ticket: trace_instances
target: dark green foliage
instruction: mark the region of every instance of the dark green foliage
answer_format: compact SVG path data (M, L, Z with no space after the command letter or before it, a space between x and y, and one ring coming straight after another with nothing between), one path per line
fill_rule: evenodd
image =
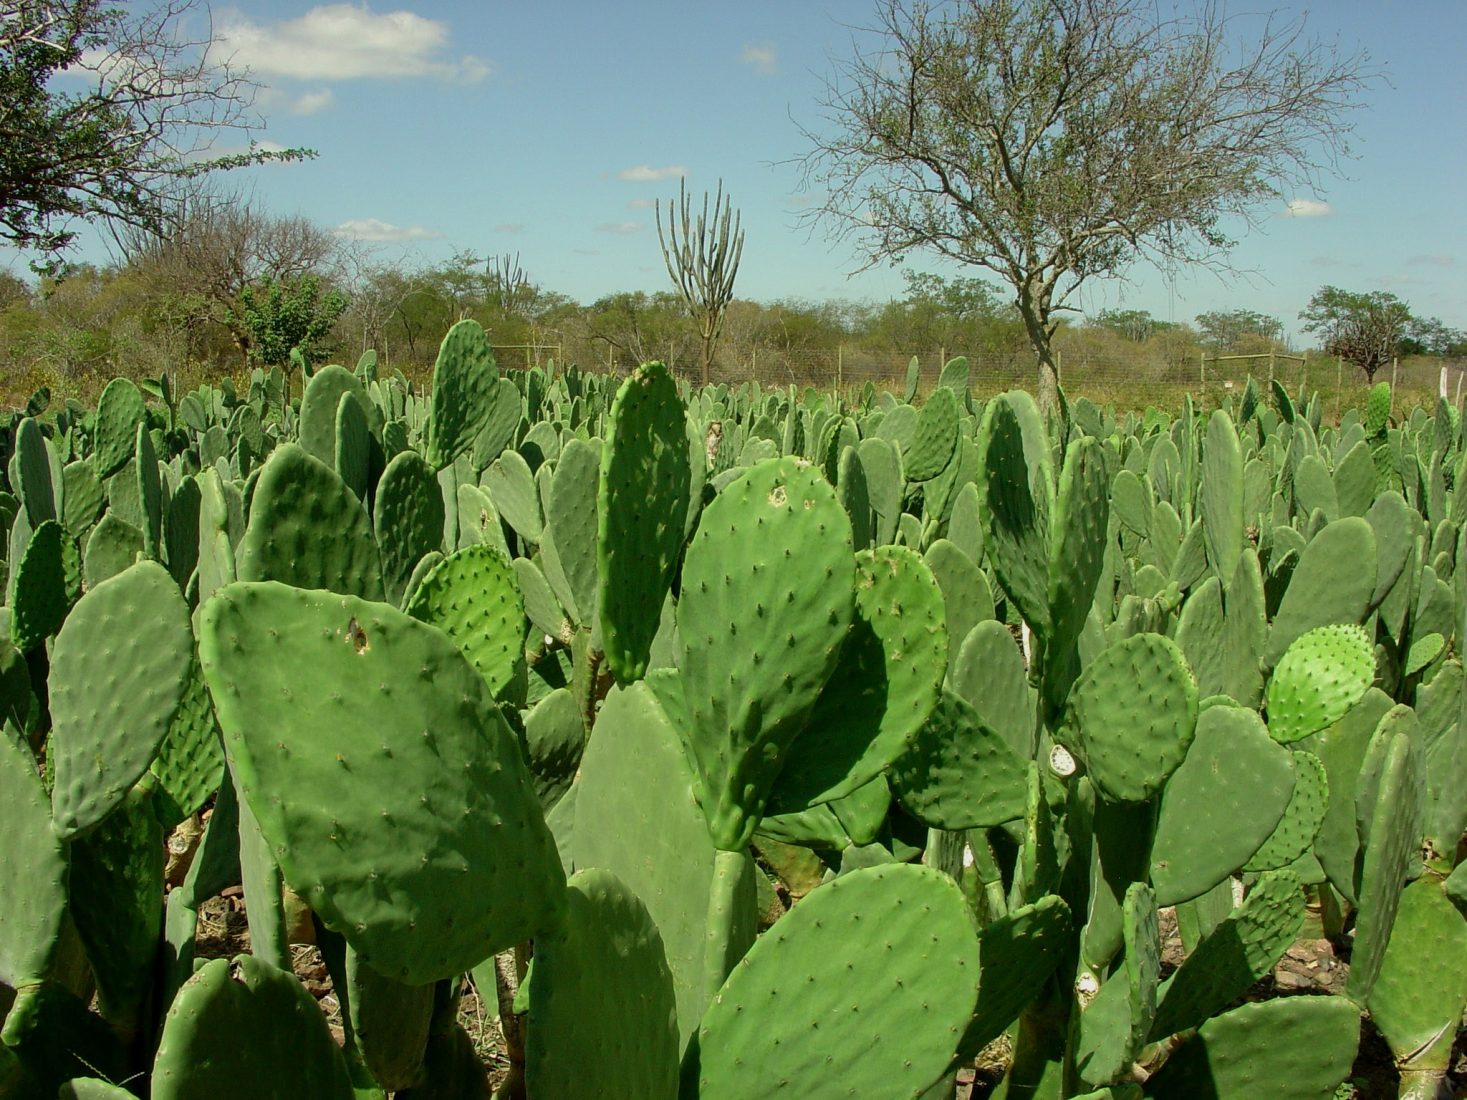
M326 341L337 319L347 306L347 296L334 289L324 289L321 279L317 275L307 274L294 279L266 278L257 283L245 285L240 291L241 318L250 338L250 357L268 365L286 365L295 351L309 365L323 358L329 348Z

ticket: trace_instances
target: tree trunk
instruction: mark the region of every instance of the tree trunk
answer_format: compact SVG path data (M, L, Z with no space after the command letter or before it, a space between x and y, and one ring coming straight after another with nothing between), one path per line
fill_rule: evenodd
M1046 323L1047 318L1042 316L1037 305L1021 293L1017 305L1038 361L1038 378L1036 396L1040 413L1046 420L1058 406L1058 368L1054 358Z
M713 340L706 334L702 334L701 374L703 387L708 387L710 383L710 372L712 356Z

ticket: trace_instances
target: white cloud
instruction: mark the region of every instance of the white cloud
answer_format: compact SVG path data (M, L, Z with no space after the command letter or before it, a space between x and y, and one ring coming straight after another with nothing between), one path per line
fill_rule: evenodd
M634 198L627 203L628 209L638 210L645 209L653 209L656 204L656 200L647 198Z
M1283 212L1283 216L1300 218L1332 216L1336 211L1326 202L1315 199L1296 198L1288 202Z
M596 232L617 235L629 235L639 233L643 228L642 224L637 222L621 222L617 223L603 223L595 227Z
M777 51L773 44L765 43L763 44L749 44L744 46L740 56L741 62L750 65L758 75L765 76L773 75L776 71L777 65Z
M485 78L492 69L486 60L467 55L455 60L444 57L449 43L449 25L403 10L378 14L350 4L317 5L298 18L275 23L257 23L236 12L221 22L216 38L237 66L249 68L255 75L281 76L299 79L336 80L359 78L430 77L461 83L475 83Z
M618 178L625 181L642 182L652 182L687 176L687 168L682 165L672 165L656 168L643 164L624 169L618 173Z
M499 233L514 234L522 233L526 227L524 223L500 223L493 227L494 231Z
M400 227L375 218L349 220L340 224L332 231L336 236L361 241L388 242L415 240L438 239L444 237L443 233L418 226Z
M334 100L334 93L329 89L322 89L317 91L304 93L293 101L290 108L293 113L299 115L307 115L316 113L330 106Z
M1409 266L1446 268L1454 266L1455 260L1452 256L1436 254L1434 255L1419 255L1411 257L1406 261Z

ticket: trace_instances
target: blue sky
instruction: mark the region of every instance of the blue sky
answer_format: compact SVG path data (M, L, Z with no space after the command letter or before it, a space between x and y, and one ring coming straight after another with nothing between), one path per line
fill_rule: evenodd
M383 260L438 261L463 248L481 256L515 252L534 281L586 302L614 290L668 288L649 203L676 195L679 174L696 195L721 179L742 214L747 238L735 293L744 298L887 299L902 294L901 269L879 268L850 279L857 262L850 248L799 225L800 179L791 160L806 149L798 124L818 125L817 96L834 60L850 55L853 26L871 21L866 2L680 2L403 0L317 6L257 0L213 7L214 25L260 83L269 142L319 149L319 160L249 172L257 196L272 212L301 214L351 237L373 239ZM1224 284L1211 274L1179 271L1173 283L1151 268L1135 267L1126 282L1090 283L1081 301L1086 310L1122 306L1181 321L1212 308L1247 308L1280 317L1295 331L1297 313L1321 284L1392 291L1423 313L1467 329L1467 3L1462 0L1329 0L1308 11L1308 28L1348 52L1365 47L1387 76L1356 115L1358 157L1321 193L1298 194L1312 216L1284 216L1282 206L1242 240L1232 259L1252 276ZM908 263L921 270L960 273L914 253ZM1233 2L1234 15L1273 7ZM1286 14L1304 13L1304 5L1281 4Z

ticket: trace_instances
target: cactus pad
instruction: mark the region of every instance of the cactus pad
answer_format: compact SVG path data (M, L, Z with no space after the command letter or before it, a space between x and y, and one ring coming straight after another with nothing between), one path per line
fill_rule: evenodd
M518 705L525 701L527 674L524 649L527 621L512 565L501 552L483 543L459 550L436 564L420 581L407 604L408 615L443 629L480 673L496 701Z
M1375 587L1377 567L1376 540L1369 523L1361 517L1347 517L1328 524L1310 539L1292 575L1270 627L1263 662L1267 666L1275 665L1299 637L1318 626L1329 624L1357 624L1365 619Z
M527 760L542 807L548 812L569 790L578 771L586 740L585 720L573 691L568 688L558 688L551 691L523 715L524 738Z
M158 947L159 899L164 891L164 847L161 827L146 799L125 801L94 829L71 843L68 889L72 916L94 975L101 1015L120 1027L135 1026L150 996Z
M979 977L975 1013L966 1026L958 1051L963 1058L975 1058L984 1047L1003 1033L1040 991L1059 962L1072 932L1071 911L1058 895L1047 895L983 926L979 933Z
M888 546L856 554L856 616L838 662L803 730L793 743L777 782L779 805L786 810L841 798L874 779L914 741L937 705L948 658L942 595L926 562L911 548Z
M682 543L691 481L685 412L670 374L659 362L641 366L619 389L610 412L600 471L597 544L602 590L600 613L603 646L610 669L623 685L645 674L650 650Z
M474 445L476 438L488 421L499 376L488 338L477 321L463 320L451 327L441 343L434 369L428 439L427 459L434 468L441 470Z
M594 1067L597 1091L607 1096L668 1100L677 1098L679 1049L673 982L657 927L636 895L610 871L591 869L578 872L569 879L566 918L552 934L536 939L534 964L529 975L529 1008L525 1058L526 1083L531 1096L549 1098L578 1096L583 1091L587 1067Z
M1388 382L1382 381L1373 385L1368 395L1365 412L1364 427L1367 438L1376 439L1384 436L1388 425L1392 402L1391 386Z
M296 445L287 443L276 448L264 465L251 500L248 526L235 552L239 579L250 581L278 581L304 589L323 589L380 601L384 594L380 556L364 506L332 469Z
M1030 627L1043 637L1049 630L1050 521L1053 491L1047 469L1031 471L1026 460L1026 443L1013 393L994 399L985 422L987 448L982 457L987 480L986 505L988 555L1003 588Z
M1048 646L1061 653L1075 645L1093 603L1105 555L1110 509L1110 494L1103 449L1093 438L1083 437L1070 445L1061 474L1051 537L1048 583L1049 625Z
M653 693L651 684L670 675L659 671L647 681L611 691L601 709L580 766L572 843L576 867L598 867L613 872L641 899L659 930L674 982L681 1043L685 1045L696 1029L707 1004L703 979L705 949L709 935L709 902L716 855L703 815L692 795L692 775L676 729ZM742 902L721 949L729 964L741 957L754 941L756 925L754 863L745 855L740 892Z
M956 830L994 826L1023 817L1026 803L1027 760L1019 756L1003 737L985 724L971 705L953 693L944 690L933 713L891 768L890 779L893 791L907 811L930 828Z
M1243 460L1237 432L1227 412L1218 408L1209 417L1204 443L1200 495L1200 511L1208 561L1220 582L1227 583L1233 575L1244 544L1244 489Z
M849 519L816 467L787 456L758 464L727 486L704 511L685 558L677 622L682 648L680 665L689 703L691 746L699 773L700 799L716 844L726 850L742 850L756 827L788 747L803 726L836 662L854 614L854 557Z
M1375 674L1375 651L1363 627L1346 625L1327 625L1308 631L1293 642L1275 667L1267 691L1268 727L1274 739L1286 745L1338 721L1367 691Z
M381 554L387 601L400 604L413 570L425 554L442 549L445 512L443 497L433 470L416 451L403 451L389 460L378 482L375 499L374 532Z
M150 768L159 781L153 805L166 829L199 811L220 785L225 766L222 745L202 672L195 658L182 698Z
M68 537L60 524L53 520L46 520L33 531L20 559L12 563L9 635L16 648L24 653L32 651L58 630L66 617L72 596L67 575Z
M1415 719L1407 708L1397 707L1383 718L1367 757L1358 798L1357 812L1368 827L1362 830L1357 917L1347 993L1356 1000L1367 1004L1385 955L1401 897L1401 883L1408 878L1411 864L1418 859L1424 814L1425 788L1422 754L1416 740ZM1379 772L1372 778L1371 758L1377 742L1381 742ZM1395 722L1393 716L1401 712L1411 720Z
M137 426L147 421L147 410L141 393L133 382L125 378L114 378L106 387L99 398L96 413L96 435L93 453L95 471L99 478L106 478L115 473L134 457Z
M703 1100L772 1095L788 1082L798 1082L801 1095L816 1100L848 1096L917 1097L944 1075L973 1011L979 971L979 948L962 895L950 878L933 869L901 863L852 871L816 889L774 925L735 968L704 1016L698 1044L684 1064L685 1081L696 1080L695 1094ZM766 1011L771 1002L781 1006L777 1014Z
M1177 1049L1146 1085L1146 1094L1156 1100L1194 1100L1203 1095L1219 1100L1253 1100L1264 1088L1269 1096L1281 1100L1314 1100L1330 1096L1349 1073L1359 1044L1360 1019L1357 1007L1343 997L1293 997L1247 1004L1210 1020Z
M54 725L51 744L55 781L52 798L56 826L63 837L71 837L94 826L110 813L147 769L169 729L190 682L193 642L188 609L178 588L163 566L144 560L90 590L74 608L53 647L50 702Z
M479 675L445 634L386 605L271 583L238 583L222 589L201 613L200 655L235 777L290 887L375 970L412 985L451 976L553 924L563 900L562 869L517 744Z
M1262 874L1238 909L1225 919L1193 950L1159 992L1159 1006L1148 1036L1152 1041L1199 1026L1270 972L1299 934L1306 914L1301 883L1291 871L1279 871Z
M584 626L596 622L600 591L598 559L598 484L601 453L599 448L584 440L574 438L567 440L556 463L545 499L545 518L554 535L553 548L563 569L567 584ZM545 550L549 551L551 540L547 539Z
M1372 1021L1382 1033L1402 1069L1446 1071L1463 1012L1467 1007L1467 923L1445 895L1438 880L1424 877L1408 885L1402 894L1388 946L1367 1003Z
M1270 836L1243 868L1247 873L1275 870L1291 865L1308 851L1317 837L1328 806L1329 794L1328 782L1324 766L1318 757L1311 753L1296 751L1292 753L1296 768L1296 782L1284 815Z
M915 432L903 452L904 473L908 481L921 482L934 478L946 468L952 459L959 440L958 427L959 415L956 397L951 390L940 387L928 397L917 418Z
M1067 724L1060 739L1085 762L1090 778L1101 795L1114 801L1143 801L1154 796L1185 758L1198 722L1198 691L1181 651L1169 638L1156 634L1138 633L1105 649L1089 663L1070 692Z
M1151 879L1160 905L1172 905L1198 897L1243 867L1274 831L1286 810L1295 781L1295 765L1290 753L1272 740L1255 712L1228 706L1211 706L1198 717L1196 736L1185 759L1162 793L1151 860Z
M248 954L232 959L211 959L181 987L164 1021L151 1081L154 1100L193 1100L209 1096L224 1100L292 1100L303 1095L330 1100L351 1100L354 1095L345 1062L314 999L294 976Z
M51 827L51 813L33 756L8 728L0 728L0 802L6 809L0 816L0 849L8 854L0 863L0 982L13 989L45 975L59 935L66 904L66 861L62 843Z

